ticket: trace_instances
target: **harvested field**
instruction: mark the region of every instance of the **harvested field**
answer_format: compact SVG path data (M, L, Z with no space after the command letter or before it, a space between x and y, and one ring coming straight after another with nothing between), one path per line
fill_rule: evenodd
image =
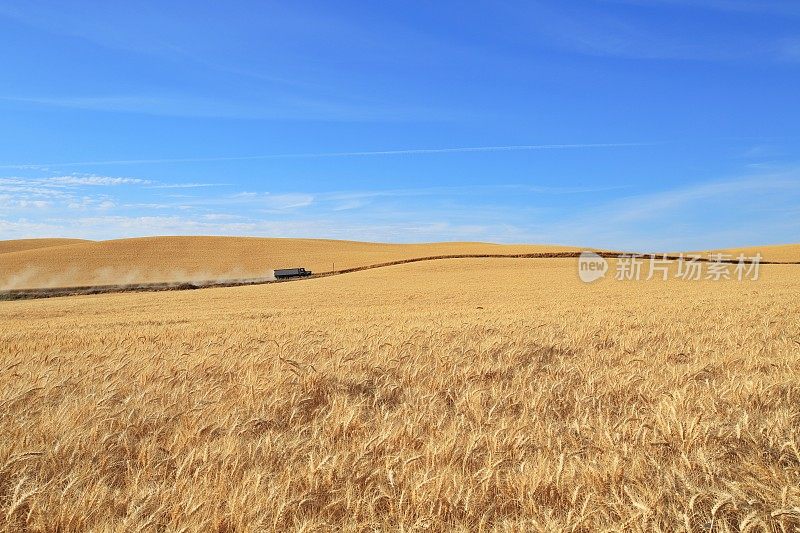
M420 244L392 244L314 239L289 239L226 237L151 237L94 242L86 241L66 246L32 249L21 248L20 241L0 241L0 251L20 246L20 251L0 255L0 289L16 289L103 285L265 277L275 268L302 266L313 271L339 270L418 257L455 254L481 254L492 253L515 254L578 250L570 247L543 245L503 245L461 242Z
M91 241L76 239L64 239L54 238L52 239L25 239L0 241L0 254L2 254L33 250L62 246L91 243Z

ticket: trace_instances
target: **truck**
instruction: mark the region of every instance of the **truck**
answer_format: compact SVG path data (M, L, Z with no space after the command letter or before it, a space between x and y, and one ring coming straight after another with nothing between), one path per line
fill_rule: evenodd
M311 276L312 272L303 268L290 268L286 269L278 269L274 270L274 276L276 280L285 279L304 277Z

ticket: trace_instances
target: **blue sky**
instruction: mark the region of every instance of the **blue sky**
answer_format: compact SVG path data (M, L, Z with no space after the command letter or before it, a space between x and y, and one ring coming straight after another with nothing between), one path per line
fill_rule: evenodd
M0 11L0 239L53 236L99 239L147 235L203 234L333 238L401 242L448 240L553 243L651 250L800 242L800 3L795 1L683 0L604 0L500 2L58 2L3 0Z

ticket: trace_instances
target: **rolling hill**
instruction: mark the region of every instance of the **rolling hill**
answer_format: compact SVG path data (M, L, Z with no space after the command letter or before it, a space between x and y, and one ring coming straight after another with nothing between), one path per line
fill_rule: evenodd
M159 282L173 282L262 277L269 276L273 269L300 266L319 272L327 272L415 258L459 254L518 254L578 251L582 248L551 245L503 245L473 242L455 242L412 244L392 244L316 239L291 239L244 237L150 237L100 241L88 241L69 239L32 239L0 242L0 289L39 288ZM715 250L735 256L742 252L749 257L761 252L763 261L800 262L800 245L785 245ZM706 256L710 251L696 252Z
M503 245L468 242L454 242L423 244L390 244L314 239L289 239L242 237L148 237L103 241L70 241L59 245L54 241L49 247L16 245L22 241L0 242L0 250L10 250L0 255L0 288L29 288L221 279L245 278L267 276L276 268L301 266L316 271L338 270L417 257L456 254L514 254L579 250L571 247L543 245Z

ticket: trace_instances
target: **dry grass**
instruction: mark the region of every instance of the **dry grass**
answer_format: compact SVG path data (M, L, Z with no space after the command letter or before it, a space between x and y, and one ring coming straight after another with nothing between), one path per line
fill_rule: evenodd
M588 286L577 281L574 260L470 260L421 263L279 285L157 294L127 294L2 303L0 315L0 530L21 531L482 530L796 531L800 525L800 285L797 266L765 266L759 282L601 282Z
M15 252L0 255L0 289L53 287L262 277L276 268L301 266L316 271L337 270L411 258L437 255L495 253L512 254L570 250L575 248L545 245L503 245L461 242L420 244L391 244L311 239L285 239L229 237L152 237L81 243L67 246L43 248L44 240L26 241L0 241L0 251L19 249Z

